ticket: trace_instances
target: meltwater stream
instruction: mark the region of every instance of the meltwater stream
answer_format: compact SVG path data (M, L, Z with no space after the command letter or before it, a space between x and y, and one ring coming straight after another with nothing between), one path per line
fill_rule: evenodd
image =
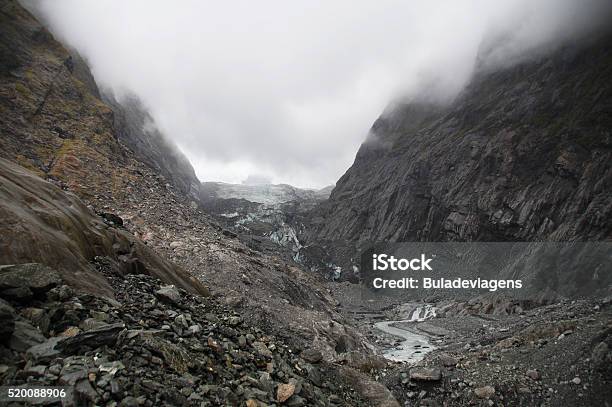
M429 341L428 337L412 331L393 326L395 324L418 323L435 316L435 308L428 305L423 307L417 307L413 312L410 319L402 320L378 322L374 324L376 328L386 333L404 340L392 349L387 350L382 354L387 359L399 362L405 362L414 363L420 361L426 354L435 348Z

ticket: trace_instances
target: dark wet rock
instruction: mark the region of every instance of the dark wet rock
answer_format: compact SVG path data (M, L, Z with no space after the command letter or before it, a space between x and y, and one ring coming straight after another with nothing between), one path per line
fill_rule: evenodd
M261 372L257 381L255 384L259 389L264 391L270 394L272 394L273 391L275 387L275 383L270 374L271 373L265 372Z
M74 386L78 382L86 380L88 376L88 372L86 368L77 367L77 370L66 372L62 371L61 375L59 379L59 383L65 385Z
M39 344L34 345L27 349L26 358L35 362L49 362L60 355L60 351L56 347L57 343L63 338L59 337L55 337L47 340Z
M100 215L105 221L112 224L116 226L123 226L123 219L119 216L113 213L102 212Z
M24 352L33 346L45 342L46 339L39 330L21 318L15 320L14 325L14 329L9 340L9 346L10 348L19 352Z
M79 380L76 384L74 388L74 392L76 400L84 400L92 402L96 400L99 396L92 386L88 380Z
M98 329L107 325L105 322L100 321L93 318L87 318L80 324L80 328L84 331L88 331L96 329Z
M72 354L83 350L84 349L95 349L101 346L107 345L111 345L115 343L120 332L125 328L125 324L121 322L121 323L110 324L81 333L79 333L71 337L64 338L57 343L56 347L64 354Z
M47 368L45 365L35 365L37 366L32 366L24 370L26 374L31 375L36 377L43 376L44 376L45 373Z
M286 403L287 406L292 407L301 407L306 405L306 400L299 396L295 395L289 399Z
M29 302L33 298L34 294L28 287L16 287L14 288L10 288L0 291L0 296L8 300L13 301L25 303Z
M230 238L236 238L238 235L230 230L224 229L222 232L223 235L226 236Z

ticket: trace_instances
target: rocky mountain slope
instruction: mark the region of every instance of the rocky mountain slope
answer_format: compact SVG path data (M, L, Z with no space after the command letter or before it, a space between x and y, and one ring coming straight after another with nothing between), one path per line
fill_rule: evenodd
M135 176L125 169L134 159L151 167L180 189L188 193L194 184L196 200L199 184L191 166L178 150L160 134L153 124L149 125L149 116L145 109L133 98L120 105L114 101L110 106L102 101L95 82L83 60L75 53L67 50L53 38L50 33L16 2L4 1L2 11L2 42L0 46L0 55L3 63L0 74L0 96L2 100L2 136L0 143L3 157L13 160L43 176L59 180L83 196L91 196L102 188L116 196L122 193L123 179Z
M365 405L348 382L338 382L333 365L327 364L315 350L300 352L248 323L236 312L202 296L192 295L173 286L161 286L157 279L140 274L121 276L102 257L91 265L107 281L117 300L76 292L63 282L55 271L36 264L27 265L32 279L17 282L8 274L24 272L25 265L13 266L10 272L0 269L0 295L5 298L6 286L11 285L35 290L36 296L7 302L0 298L2 383L12 385L65 386L69 392L60 405L153 406L159 405L194 406L260 406L278 403L293 406Z
M119 274L146 273L200 295L208 295L208 291L202 283L179 267L157 255L152 249L120 227L122 222L117 216L104 212L100 218L76 197L61 191L58 187L39 178L22 167L0 158L0 223L4 231L0 237L0 264L40 263L58 270L63 279L74 287L90 293L114 297L108 284L91 266L90 261L98 256L105 257ZM19 299L21 294L27 296L31 294L27 292L13 294Z
M200 183L192 166L184 155L159 129L146 108L136 95L125 95L118 100L109 92L102 92L102 100L112 108L114 113L114 125L118 139L133 151L138 159L152 167L156 172L162 174L180 190L195 199L199 199L200 191Z
M612 139L609 131L612 125L612 36L603 34L593 41L566 45L552 53L542 52L508 68L478 72L470 85L447 106L421 102L417 97L413 102L394 107L375 122L368 138L362 145L351 168L339 180L328 201L323 204L315 225L315 240L366 242L371 241L476 241L599 240L612 238Z
M100 99L91 77L76 56L67 51L43 26L15 1L5 0L0 3L0 149L3 196L2 215L2 263L42 263L57 269L63 281L83 293L108 296L120 295L96 267L96 261L108 262L112 271L121 275L126 273L149 274L193 292L211 293L213 302L233 310L268 335L276 335L289 347L317 350L336 372L343 371L351 386L364 392L379 385L359 370L361 362L351 362L351 351L371 355L362 336L335 309L336 304L321 280L274 252L265 252L250 247L201 210L197 201L171 173L169 177L161 167L150 163L120 134L123 129L112 107ZM13 301L30 298L26 288L12 287L17 290L4 298ZM376 394L365 394L365 398L394 401L383 386ZM18 351L17 369L24 370L23 351ZM349 401L339 400L339 404L352 405ZM16 301L10 306L19 308Z

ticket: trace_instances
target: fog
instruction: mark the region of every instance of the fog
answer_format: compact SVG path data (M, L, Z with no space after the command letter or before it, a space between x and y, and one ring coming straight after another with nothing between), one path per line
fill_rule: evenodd
M580 34L603 21L603 1L550 0L398 1L237 1L217 2L186 0L175 2L148 0L41 0L34 4L57 38L76 49L87 60L98 83L118 93L134 92L150 110L158 126L189 157L201 181L240 182L253 177L300 186L321 187L335 182L350 166L372 123L392 99L412 97L426 89L439 99L452 98L470 79L477 60L500 67L535 48L549 47Z

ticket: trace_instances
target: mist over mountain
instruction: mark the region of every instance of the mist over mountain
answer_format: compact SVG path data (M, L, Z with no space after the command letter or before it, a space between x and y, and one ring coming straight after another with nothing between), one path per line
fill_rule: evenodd
M6 392L63 389L67 393L53 400L10 400L9 405L49 403L80 406L398 407L403 406L607 406L612 398L612 45L610 2L587 0L412 2L201 2L33 0L0 0L0 387ZM407 268L368 274L392 254ZM417 287L426 277L438 287Z
M161 1L141 1L100 3L69 0L25 1L49 26L52 32L86 58L98 83L119 93L131 92L143 101L162 133L170 136L192 163L200 180L239 183L250 174L262 174L277 183L319 188L334 183L351 163L370 126L391 99L411 98L427 89L428 98L451 99L469 80L479 57L488 64L505 65L535 48L554 48L557 44L577 38L609 17L610 5L605 1L546 0L535 2L525 0L433 2L414 3L389 0L356 7L350 2L269 2L258 4L189 1L178 8Z

